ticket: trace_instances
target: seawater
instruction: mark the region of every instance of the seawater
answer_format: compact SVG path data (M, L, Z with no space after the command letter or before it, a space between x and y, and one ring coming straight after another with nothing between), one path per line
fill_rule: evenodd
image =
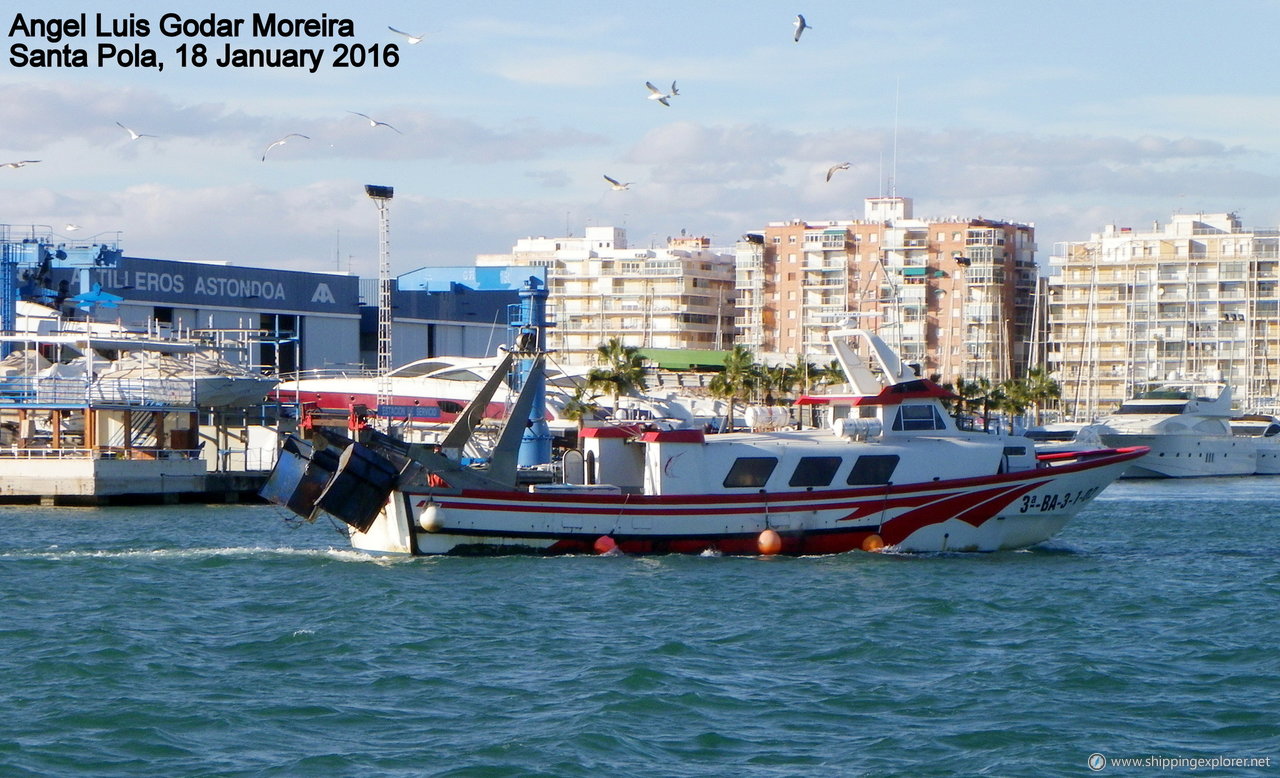
M603 776L1086 775L1091 753L1115 759L1271 758L1272 767L1197 768L1196 775L1280 775L1280 477L1116 483L1051 542L1029 551L975 555L846 555L809 558L624 557L379 559L352 552L327 520L298 526L267 506L187 506L99 509L0 508L0 680L0 776ZM1120 768L1113 761L1102 774L1151 774L1160 770Z

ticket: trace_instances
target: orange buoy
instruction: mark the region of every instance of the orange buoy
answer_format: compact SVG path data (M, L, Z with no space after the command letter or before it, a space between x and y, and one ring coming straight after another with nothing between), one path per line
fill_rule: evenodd
M877 534L872 533L863 539L861 546L862 550L868 552L880 552L885 546L883 539Z
M602 535L595 540L593 548L597 554L606 554L617 549L617 542L610 536L606 535Z
M782 548L782 540L779 534L772 529L766 529L760 533L757 540L757 544L759 552L764 555L774 555L780 552Z

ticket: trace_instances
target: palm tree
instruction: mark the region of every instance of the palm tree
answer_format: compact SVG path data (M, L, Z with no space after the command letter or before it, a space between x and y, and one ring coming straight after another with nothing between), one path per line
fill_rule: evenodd
M766 366L761 369L762 388L767 392L765 399L766 404L776 404L779 395L785 395L794 396L801 377L795 367L787 365Z
M1028 386L1028 392L1035 415L1035 424L1040 426L1042 406L1047 402L1061 399L1061 386L1055 379L1051 378L1047 370L1042 367L1036 367L1029 370L1025 380Z
M801 356L797 355L795 363L790 367L800 394L807 394L820 379L823 371L812 363L805 360Z
M817 380L826 386L836 385L846 383L848 379L840 362L836 359L832 359L829 363L817 369L814 374Z
M1009 413L1011 425L1014 417L1023 417L1026 410L1032 403L1029 384L1025 378L1006 379L998 388L1000 399L999 409Z
M981 407L985 392L980 380L969 381L962 377L957 377L951 389L959 399L956 406L954 415L958 421L966 413L972 413Z
M618 414L618 396L648 389L645 373L644 357L639 354L639 347L624 345L620 338L615 337L597 346L597 361L603 366L589 370L587 377L587 388L606 391L611 397L614 415Z
M711 379L708 387L713 396L728 400L725 431L731 431L733 426L734 411L737 399L741 397L746 397L759 382L760 372L749 349L740 345L735 345L732 351L727 353L724 360L725 369Z
M585 385L578 385L569 399L565 401L560 413L566 418L576 422L580 432L587 418L593 418L599 409L599 405L596 401L601 395L595 394L588 396L589 386Z

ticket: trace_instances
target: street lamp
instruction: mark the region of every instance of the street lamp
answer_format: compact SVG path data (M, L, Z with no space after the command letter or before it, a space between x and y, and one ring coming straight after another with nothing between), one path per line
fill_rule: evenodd
M382 407L391 405L390 374L392 366L391 344L392 340L392 314L389 248L389 203L394 193L393 186L365 185L365 192L378 208L379 216L379 282L378 307L377 400L380 419L386 419Z

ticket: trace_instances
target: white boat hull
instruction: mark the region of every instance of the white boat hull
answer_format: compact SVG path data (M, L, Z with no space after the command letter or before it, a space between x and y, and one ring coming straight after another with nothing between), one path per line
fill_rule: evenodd
M1248 475L1258 472L1257 444L1252 440L1231 435L1211 436L1177 435L1101 434L1101 440L1104 445L1112 447L1144 446L1151 449L1151 453L1129 468L1122 477L1127 478L1167 478Z
M1280 474L1280 440L1272 439L1266 439L1257 442L1257 456L1256 473L1260 475L1273 475Z
M387 505L365 532L350 529L352 547L370 552L424 554L507 553L591 553L602 536L628 553L757 553L760 534L769 528L780 534L783 554L836 553L858 549L874 534L892 549L910 552L982 551L1024 548L1050 539L1143 452L1108 452L1022 472L944 482L747 495L645 497L624 495L449 490L393 493Z

